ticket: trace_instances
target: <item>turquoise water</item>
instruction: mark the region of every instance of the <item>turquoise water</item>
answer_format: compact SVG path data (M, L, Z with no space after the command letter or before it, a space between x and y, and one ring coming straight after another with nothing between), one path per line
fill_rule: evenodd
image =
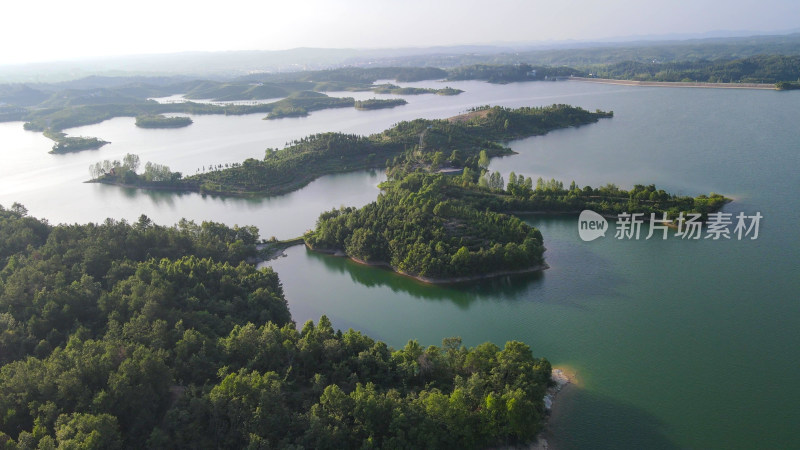
M763 214L758 240L686 241L675 239L620 241L609 237L586 243L577 238L577 219L539 216L526 218L543 232L550 269L539 275L509 278L457 287L429 287L381 270L295 248L273 265L282 277L295 319L301 321L328 314L337 326L359 328L399 346L412 336L427 344L437 344L446 336L461 335L467 344L515 339L531 343L535 353L576 371L583 387L564 398L560 418L553 426L559 448L791 448L796 440L792 428L798 419L800 363L800 279L797 260L800 248L796 227L799 220L797 130L786 125L800 120L796 104L800 96L783 96L779 93L634 88L622 95L614 94L600 102L617 113L612 120L511 143L519 154L493 162L492 169L598 185L613 181L627 188L636 183L655 183L675 192L694 194L715 191L737 198L724 211Z
M127 151L191 174L200 166L260 157L266 147L282 147L285 142L319 131L377 132L402 119L448 117L471 107L488 103L512 106L564 103L615 111L614 119L509 143L520 154L492 161L491 169L559 179L584 185L654 183L670 191L685 194L717 192L736 198L724 211L763 214L759 239L751 241L612 240L580 241L575 218L537 216L525 218L543 231L550 269L542 273L447 287L427 286L382 270L293 248L272 264L281 276L293 316L298 323L327 314L338 328L354 327L399 347L412 337L425 344L437 344L446 336L461 336L468 345L517 339L531 344L535 354L577 371L582 387L559 399L564 414L552 425L561 448L787 448L795 446L793 427L799 420L800 366L800 277L798 273L800 207L799 192L800 92L643 88L571 82L494 85L466 82L449 84L467 91L457 97L428 96L408 97L409 105L378 111L333 110L315 112L306 118L265 121L259 115L238 117L198 116L190 127L176 130L144 130L133 127L133 119L119 118L68 132L102 138L113 142L99 150L69 155L47 155L50 142L39 134L22 131L20 123L0 124L0 204L24 203L32 214L56 223L98 221L108 217L134 219L141 213L168 225L182 218L258 225L263 236L293 237L312 226L319 211L342 205L361 205L374 199L382 175L365 172L321 178L300 191L284 196L251 200L144 192L80 183L88 177L88 165L102 159L120 159ZM439 88L436 82L411 84Z

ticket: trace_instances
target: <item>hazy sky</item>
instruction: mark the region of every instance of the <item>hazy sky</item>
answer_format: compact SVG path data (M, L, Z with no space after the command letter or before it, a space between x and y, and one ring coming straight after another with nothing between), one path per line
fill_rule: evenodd
M774 31L800 28L800 0L544 0L405 0L318 0L252 1L232 0L205 2L201 0L140 0L129 2L102 0L9 0L0 5L0 65L101 56L185 51L254 50L274 50L305 47L371 48L559 40L588 40L622 36L704 32L718 30Z

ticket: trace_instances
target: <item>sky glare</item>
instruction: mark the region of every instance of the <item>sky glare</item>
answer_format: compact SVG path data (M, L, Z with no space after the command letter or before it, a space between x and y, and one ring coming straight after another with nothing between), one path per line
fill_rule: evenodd
M181 0L140 0L136 2L110 2L106 0L31 0L6 2L0 8L3 19L0 28L0 65L121 55L190 51L279 50L300 47L341 48L390 48L446 45L605 39L615 37L685 33L701 33L720 30L766 32L792 30L800 27L800 2L793 0L678 0L674 1L616 0L494 0L490 1L458 0L363 0L333 1L329 0L257 1L230 0L211 3Z

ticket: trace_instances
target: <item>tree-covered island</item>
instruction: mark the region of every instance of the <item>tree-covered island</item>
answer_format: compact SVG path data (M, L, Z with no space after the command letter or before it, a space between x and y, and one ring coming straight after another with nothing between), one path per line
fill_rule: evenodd
M392 108L398 106L404 105L408 103L405 99L377 99L373 98L373 99L360 100L355 102L355 108L359 110L367 110L388 108Z
M463 90L447 87L439 89L411 87L402 87L391 84L384 85L380 85L371 89L374 92L380 94L409 95L434 94L448 96L457 95L463 92Z
M136 117L135 126L143 128L179 128L191 125L193 122L191 118L179 116L169 117L159 114L153 115L141 115Z
M109 143L109 142L93 137L88 137L78 136L80 137L68 136L62 132L55 132L50 130L46 130L44 136L49 138L55 142L50 153L57 154L76 152L86 150L97 149Z

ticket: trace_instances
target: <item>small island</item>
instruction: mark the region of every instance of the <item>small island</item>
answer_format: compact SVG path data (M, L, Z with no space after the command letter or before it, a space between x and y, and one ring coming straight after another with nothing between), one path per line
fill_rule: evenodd
M323 109L336 108L351 107L355 105L355 100L351 97L339 98L341 97L331 97L324 94L312 91L301 91L292 94L286 98L266 105L271 107L265 119L269 120L292 117L306 117L310 112Z
M192 119L188 117L177 116L169 117L159 114L155 115L142 115L136 117L135 126L142 128L179 128L188 126L193 123Z
M93 137L70 137L62 132L55 132L48 130L43 134L47 137L55 141L51 151L48 153L57 154L61 154L88 150L97 149L109 143L109 142Z
M372 110L377 109L392 108L398 106L404 105L408 103L405 99L368 99L367 100L355 101L355 108L359 110Z
M391 84L386 84L384 85L380 85L372 89L373 92L380 94L411 95L433 94L450 96L451 95L457 95L463 92L463 90L447 87L440 89L409 87L402 87Z
M434 92L438 95L447 96L451 96L460 94L464 92L463 90L449 87L450 86L445 86L447 87L439 89Z

